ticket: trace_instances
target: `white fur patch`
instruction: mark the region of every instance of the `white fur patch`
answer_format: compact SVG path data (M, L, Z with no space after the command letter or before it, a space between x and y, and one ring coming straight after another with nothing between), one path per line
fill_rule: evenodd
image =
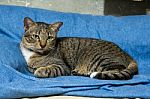
M27 63L28 63L30 58L30 57L35 53L25 48L21 45L20 47L23 55Z
M90 78L94 78L98 73L99 72L93 72L92 74L91 72Z

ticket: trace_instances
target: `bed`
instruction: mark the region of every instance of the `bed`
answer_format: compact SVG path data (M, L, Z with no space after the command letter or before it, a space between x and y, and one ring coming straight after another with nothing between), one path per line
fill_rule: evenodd
M1 5L0 8L0 98L18 98L27 97L50 96L55 96L59 95L68 96L72 96L99 97L103 98L108 97L115 97L120 98L124 97L129 98L133 98L137 97L142 98L150 98L150 36L150 15L128 16L121 17L107 16L97 16L81 14L57 12L53 11L15 6L5 6ZM27 65L23 57L19 48L19 44L21 40L22 36L24 32L23 27L23 21L24 17L29 17L36 21L40 21L44 22L51 23L58 21L62 21L64 24L60 30L58 34L59 37L89 37L107 40L113 42L117 44L132 56L138 63L139 74L134 76L132 80L102 80L92 79L87 77L71 76L65 76L53 78L47 78L43 79L39 78L35 78L32 74L29 73L27 69Z

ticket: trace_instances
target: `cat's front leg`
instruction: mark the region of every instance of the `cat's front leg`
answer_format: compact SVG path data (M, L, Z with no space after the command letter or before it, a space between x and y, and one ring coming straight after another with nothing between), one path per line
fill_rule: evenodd
M36 77L43 78L51 77L64 76L70 75L70 70L65 66L61 66L56 64L52 64L52 65L40 67L35 70L34 74Z

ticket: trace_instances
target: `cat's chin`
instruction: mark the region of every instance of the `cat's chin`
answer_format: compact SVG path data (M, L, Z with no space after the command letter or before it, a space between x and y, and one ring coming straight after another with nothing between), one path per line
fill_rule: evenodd
M49 53L49 50L36 50L35 52L42 55L45 55Z

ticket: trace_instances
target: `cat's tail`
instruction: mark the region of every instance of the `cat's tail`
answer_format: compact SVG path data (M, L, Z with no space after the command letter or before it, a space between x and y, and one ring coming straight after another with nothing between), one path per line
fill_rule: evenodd
M108 71L100 72L95 72L91 73L90 77L93 78L99 79L114 80L127 80L132 78L133 76L134 75L138 73L138 69L137 64L135 61L131 61L126 69L125 69L121 71L114 71L116 70L112 71Z

